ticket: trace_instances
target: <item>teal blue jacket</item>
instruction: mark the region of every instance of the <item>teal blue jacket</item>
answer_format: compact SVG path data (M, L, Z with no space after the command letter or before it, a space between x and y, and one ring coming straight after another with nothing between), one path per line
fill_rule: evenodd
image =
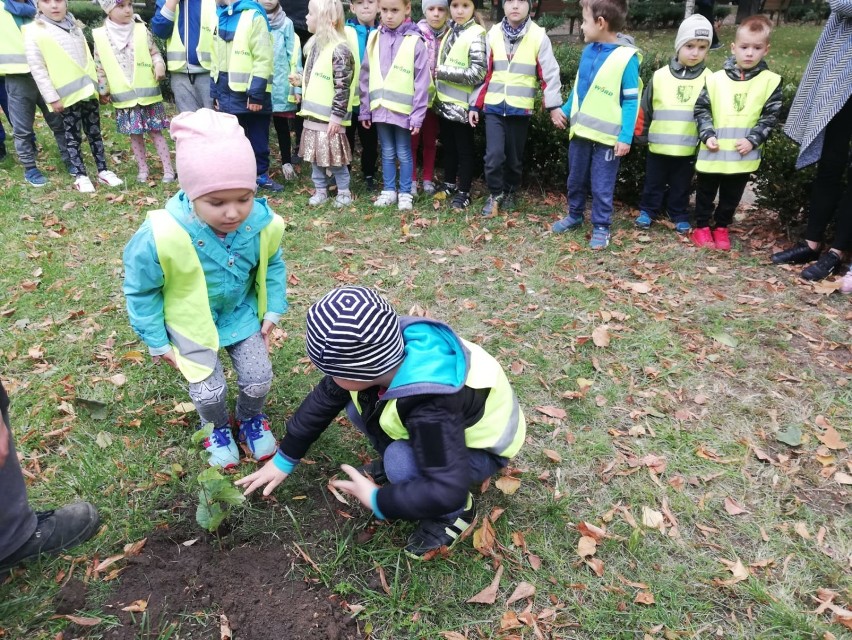
M257 198L249 217L237 230L221 238L193 213L191 204L184 191L180 191L167 202L165 208L189 234L204 272L211 312L218 331L220 346L225 347L242 341L260 330L254 281L260 250L260 231L272 222L273 215L264 198ZM161 355L171 348L165 329L163 293L164 276L161 268L150 222L146 220L125 247L123 256L125 275L123 287L131 326L148 347L152 356ZM277 323L288 308L286 296L286 267L280 247L269 260L267 274L267 311L263 319Z
M295 112L300 108L297 103L288 101L291 93L301 94L301 88L293 88L289 81L289 75L293 73L302 74L302 56L297 56L296 64L291 67L291 61L297 38L292 21L286 17L280 25L272 24L273 52L273 80L271 96L273 113Z

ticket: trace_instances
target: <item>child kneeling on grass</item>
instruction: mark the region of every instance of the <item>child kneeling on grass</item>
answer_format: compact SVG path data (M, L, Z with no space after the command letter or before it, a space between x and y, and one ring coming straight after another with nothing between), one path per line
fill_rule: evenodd
M124 249L125 278L124 288L131 325L148 347L154 362L164 362L180 371L189 382L189 393L203 423L214 426L211 434L204 442L210 466L233 467L239 463L239 452L232 435L227 405L227 385L217 350L224 346L236 371L239 391L235 415L240 440L258 462L272 456L278 447L262 409L272 381L272 368L268 353L270 332L287 308L285 285L286 274L280 246L285 222L268 208L265 200L254 198L257 185L255 154L235 116L204 109L179 114L172 120L171 135L176 143L176 159L181 190L166 203L165 209L152 211Z
M264 495L268 495L289 476L313 443L344 408L353 424L367 436L382 458L358 469L342 464L349 480L335 480L332 485L357 498L378 517L420 521L404 549L414 559L428 559L434 550L452 546L473 521L475 510L469 486L495 474L518 452L525 439L525 419L516 396L500 364L481 348L458 337L447 325L430 319L398 316L390 304L370 288L346 287L333 290L308 309L306 343L309 358L325 375L287 423L287 432L275 457L258 471L237 481L247 495L265 485Z

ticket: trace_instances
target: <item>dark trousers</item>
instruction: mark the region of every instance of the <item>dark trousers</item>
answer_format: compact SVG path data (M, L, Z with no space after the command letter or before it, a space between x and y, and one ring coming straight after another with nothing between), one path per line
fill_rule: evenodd
M466 193L470 191L472 181L474 129L467 122L461 123L440 118L440 137L443 151L444 163L444 182L451 184L456 184L458 190Z
M0 559L4 559L16 552L35 532L37 525L37 517L29 505L24 479L17 456L8 415L8 399L5 391L0 383L0 410L4 422L9 430L9 452L5 462L0 468L0 517Z
M101 133L99 111L99 103L97 99L81 101L65 108L61 113L65 132L65 140L72 169L75 176L88 175L80 150L82 142L81 127L86 136L99 173L107 169L104 146Z
M251 112L235 114L249 141L255 154L258 176L266 174L269 168L269 130L271 114L267 113Z
M688 205L695 165L696 156L673 156L658 154L648 151L646 159L646 173L642 196L640 202L640 210L649 214L652 219L657 219L665 200L670 218L675 223L689 221Z
M273 116L272 118L278 141L282 164L290 164L292 161L292 152L290 132L291 132L291 123L295 123L295 118L279 117Z
M731 224L735 211L738 206L750 177L750 173L725 174L711 173L697 173L696 205L695 210L695 228L702 228L710 226L711 217L713 217L717 228L726 228ZM719 200L714 212L714 202L718 192Z
M835 232L832 247L841 251L852 251L852 162L850 162L850 140L852 140L852 97L828 124L826 128L823 147L814 181L805 239L821 244L826 229L831 220L835 219ZM846 172L846 184L843 186L843 176Z
M361 146L361 154L360 154L362 174L364 178L375 177L378 154L378 137L376 125L374 123L369 129L365 128L361 122L354 121L346 130L346 134L353 157L355 154L355 142L356 130ZM353 114L353 118L356 118L356 114Z
M484 161L485 180L491 195L497 196L504 192L516 191L520 187L523 167L524 149L530 120L530 116L503 116L485 113L484 117L486 140L486 149Z

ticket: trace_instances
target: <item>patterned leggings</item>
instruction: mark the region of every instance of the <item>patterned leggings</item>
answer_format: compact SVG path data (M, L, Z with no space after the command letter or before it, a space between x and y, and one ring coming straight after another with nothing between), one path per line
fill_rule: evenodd
M156 151L162 163L164 175L174 176L174 170L171 161L168 145L161 131L150 131L149 135L153 142ZM139 173L147 176L148 170L147 157L144 138L142 134L131 134L130 137L131 148L137 163Z
M237 375L237 383L239 391L235 414L237 420L248 420L261 413L272 382L272 365L263 339L259 331L246 339L225 348L229 355ZM227 384L220 359L218 359L213 373L203 381L189 384L189 394L204 424L213 423L217 428L228 424L229 420L227 405Z
M100 127L99 104L97 99L82 101L65 108L61 113L64 127L66 143L71 164L71 170L74 176L87 175L86 168L80 152L82 141L81 126L86 135L99 173L107 169L105 152Z

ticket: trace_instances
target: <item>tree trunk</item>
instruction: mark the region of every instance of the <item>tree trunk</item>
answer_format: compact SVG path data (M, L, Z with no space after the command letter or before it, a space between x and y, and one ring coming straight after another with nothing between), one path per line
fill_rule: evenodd
M736 24L740 24L745 19L758 13L761 4L761 0L739 0L736 17Z

